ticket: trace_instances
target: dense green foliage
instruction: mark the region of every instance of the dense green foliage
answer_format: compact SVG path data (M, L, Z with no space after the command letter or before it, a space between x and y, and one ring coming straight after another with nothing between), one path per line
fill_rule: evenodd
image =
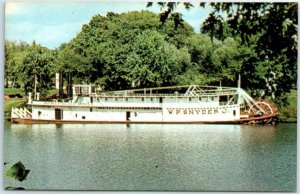
M241 42L246 48L242 67L240 71L242 78L243 87L250 90L253 95L265 97L275 100L278 104L285 103L287 99L285 94L289 92L292 86L296 85L297 77L297 55L298 11L298 3L294 2L290 3L209 3L213 7L213 11L203 24L201 31L208 34L212 37L217 37L221 39L228 37L232 37ZM228 19L224 19L224 13Z
M134 87L141 87L160 86L184 84L200 84L219 83L221 81L225 84L232 84L236 85L236 76L241 68L241 64L238 51L240 48L239 43L232 38L228 38L223 41L216 40L213 45L208 36L194 33L189 25L186 22L183 28L174 29L172 20L167 21L163 26L158 25L158 19L157 15L144 10L143 12L132 12L125 14L115 14L109 13L106 17L98 15L93 18L89 24L83 26L82 30L59 54L59 59L61 62L60 70L68 74L71 70L74 77L73 81L95 82L106 89L122 89Z
M287 97L288 105L284 106L279 108L280 115L279 116L279 120L282 122L296 122L297 120L297 90L291 90L291 92Z
M11 85L14 87L20 87L24 88L25 93L33 91L35 87L38 92L45 93L48 88L49 88L53 81L55 71L53 70L55 56L53 51L38 45L34 42L30 45L22 42L18 43L7 41L5 43L5 55L6 59L5 64L5 72L6 86L8 81L12 81Z
M23 86L24 92L33 91L36 86L37 91L44 93L54 85L54 75L57 71L62 73L66 84L77 83L95 83L106 90L189 84L204 84L233 86L237 85L238 74L242 76L242 87L246 89L255 97L271 98L279 105L286 101L286 95L292 87L296 86L297 74L297 17L298 3L201 3L201 6L211 6L213 11L201 26L201 33L195 33L190 25L182 20L176 26L173 12L178 3L160 3L159 6L167 8L166 13L170 13L163 22L160 14L155 14L148 11L135 11L121 14L109 13L105 16L95 15L88 24L83 25L81 31L68 43L63 44L55 50L50 50L34 43L30 44L6 41L5 46L6 57L5 77L7 81L12 81L14 86ZM185 3L186 7L192 9L191 4Z
M72 73L74 82L94 82L106 89L121 89L133 87L141 87L171 85L177 84L176 79L190 64L190 60L187 48L184 46L188 40L184 39L194 32L190 26L183 30L183 29L176 31L171 29L172 22L167 23L164 27L158 28L156 15L147 11L140 12L131 12L124 14L118 14L108 13L106 17L98 15L94 16L88 24L84 25L81 32L66 46L62 50L58 56L60 62L59 69L65 73Z

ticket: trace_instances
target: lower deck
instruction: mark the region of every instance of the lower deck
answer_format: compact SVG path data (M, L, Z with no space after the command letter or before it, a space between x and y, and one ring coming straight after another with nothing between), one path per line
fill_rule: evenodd
M36 106L32 107L32 119L39 120L73 121L108 122L178 122L191 122L214 121L225 121L240 120L240 109L238 105L209 107L194 107L189 104L182 104L179 106L145 107L71 107L73 106L65 107L52 107Z
M277 119L277 114L275 115L269 115L257 117L242 118L238 120L218 121L212 121L214 120L208 121L151 121L153 122L147 121L129 121L131 120L125 121L100 121L74 120L55 120L24 118L13 118L12 117L11 122L17 123L32 124L51 124L49 123L60 124L64 123L73 124L85 123L88 124L94 124L115 123L136 124L276 124L278 120Z

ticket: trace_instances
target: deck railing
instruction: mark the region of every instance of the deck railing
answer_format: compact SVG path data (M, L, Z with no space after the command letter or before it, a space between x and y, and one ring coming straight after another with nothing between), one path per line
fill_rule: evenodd
M189 91L183 94L183 93L139 93L125 93L127 92L121 93L116 93L110 92L95 94L97 93L94 93L90 96L97 97L125 97L123 98L128 97L177 97L181 98L194 97L213 96L228 95L232 95L237 93L237 90L233 89L223 89L221 90L204 90L200 93Z
M32 114L29 110L24 107L25 108L17 108L13 107L12 110L11 114L11 118L19 118L23 119L28 118L32 118Z

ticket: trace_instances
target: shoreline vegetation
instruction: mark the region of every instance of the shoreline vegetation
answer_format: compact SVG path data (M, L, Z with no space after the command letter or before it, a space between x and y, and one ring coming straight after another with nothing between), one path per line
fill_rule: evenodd
M23 107L27 105L27 97L23 95L24 91L22 89L14 88L5 88L4 92L5 98L5 111L4 116L5 114L5 119L9 119L10 118L11 110L12 107ZM297 122L297 90L293 89L292 89L290 93L288 94L287 99L288 104L280 108L278 108L279 114L279 122L290 123ZM57 91L53 90L47 91L48 95L46 97L47 99L51 97Z
M156 13L146 10L119 13L109 12L104 15L98 14L93 16L88 23L82 25L81 31L71 40L60 45L54 49L47 48L35 42L29 43L22 41L18 42L5 40L5 88L22 88L21 93L10 91L13 100L7 100L7 109L12 105L21 106L27 98L16 100L29 92L38 91L41 97L54 98L48 94L54 87L58 79L62 87L66 87L67 95L71 97L72 85L93 83L98 86L104 91L109 91L183 85L200 85L237 87L237 81L252 98L270 101L275 104L280 114L280 121L291 122L297 121L297 108L296 104L298 47L298 3L241 3L203 3L195 4L174 2L162 3L145 3L145 8L153 6L159 6L163 12ZM194 6L211 9L210 13L201 25L200 29L195 30L190 24L181 17L181 13L175 8L180 5L192 10Z

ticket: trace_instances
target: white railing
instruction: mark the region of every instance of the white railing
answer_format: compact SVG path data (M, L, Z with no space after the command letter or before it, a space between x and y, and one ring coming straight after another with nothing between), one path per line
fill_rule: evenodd
M24 108L18 108L12 107L11 116L11 118L22 118L20 119L28 118L32 118L32 114L28 109Z

